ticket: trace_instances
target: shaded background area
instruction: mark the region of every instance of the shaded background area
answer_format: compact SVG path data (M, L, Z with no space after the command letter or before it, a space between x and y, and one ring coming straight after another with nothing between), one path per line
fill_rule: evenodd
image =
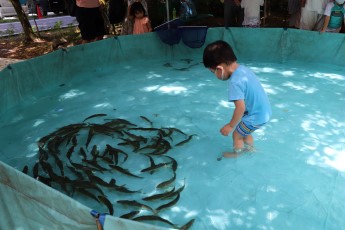
M198 14L210 14L214 16L212 18L202 19L197 20L190 23L192 24L203 25L211 27L219 27L223 26L223 17L224 13L223 4L218 0L193 0L196 7ZM262 26L267 27L285 27L288 16L287 8L287 0L266 0L266 19L265 24L262 24ZM166 3L162 1L151 0L147 0L148 4L149 12L151 20L154 27L159 25L166 20ZM172 18L173 9L175 8L178 14L180 7L180 0L173 0L169 2L170 14ZM261 16L264 17L264 7L261 7Z

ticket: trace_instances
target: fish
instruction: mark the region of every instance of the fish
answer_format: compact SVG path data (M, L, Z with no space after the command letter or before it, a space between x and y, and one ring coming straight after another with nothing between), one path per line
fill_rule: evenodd
M109 166L117 171L118 171L126 175L137 178L144 178L142 177L138 176L128 171L128 170L116 165L109 165Z
M191 228L194 223L195 219L191 219L193 220L188 221L186 224L179 228L181 230L187 230Z
M176 204L178 201L180 197L180 193L178 193L175 199L167 203L160 206L156 209L157 212L161 211L166 208L168 208Z
M77 170L73 167L69 166L67 166L70 170L72 172L80 179L84 179L82 178L84 177L82 173Z
M83 147L82 148L81 146L79 151L80 155L82 155L84 160L88 159L87 158L86 152L85 151Z
M166 197L173 193L175 191L175 187L169 191L162 193L153 195L148 197L142 198L142 200L148 201L152 201L165 198Z
M141 212L139 211L134 211L130 212L126 214L120 216L120 218L129 219L131 219L139 213Z
M38 177L39 167L39 161L37 161L34 166L33 169L33 177L36 178Z
M125 131L122 131L134 141L140 142L147 143L147 138L146 138L142 136L135 135L129 132Z
M188 138L174 145L176 146L180 146L188 142L192 139L193 136L196 136L194 134L190 135L189 134Z
M134 200L118 200L117 203L124 205L130 206L134 206L144 209L148 210L154 213L156 213L156 210L149 206L141 203Z
M94 129L91 127L90 126L87 138L86 144L85 145L87 149L88 147L88 146L91 140L94 135Z
M56 165L58 166L60 170L60 173L63 177L64 173L64 168L62 160L61 160L57 154L53 154L53 156L55 160Z
M167 67L172 67L171 63L167 62L169 63L166 63L162 66Z
M76 188L75 190L80 193L95 200L95 201L100 202L100 200L91 192L83 188Z
M108 144L107 143L106 148L109 152L110 155L113 155L115 161L115 165L117 165L118 161L118 154L120 153L124 155L124 159L122 163L124 163L128 158L128 154L122 150L120 149L115 148L111 146Z
M29 169L27 165L25 165L22 170L22 171L24 174L28 174L28 169Z
M158 221L166 223L174 227L176 226L176 225L165 219L161 217L154 215L143 215L145 216L141 216L133 218L132 220L137 221Z
M161 188L165 187L169 185L173 182L174 182L176 178L176 174L175 171L173 177L168 180L161 183L156 186L156 188Z
M113 204L103 195L98 195L98 199L104 204L108 207L109 213L111 215L115 214L114 213Z
M116 185L116 183L115 179L111 179L111 180L107 186L106 187L114 188L117 191L125 193L136 193L141 192L141 190L135 191L134 191L127 189L123 184L122 186Z
M150 121L147 117L143 116L141 116L139 117L145 121L150 124L151 127L153 127L153 125L152 121Z
M87 181L82 179L78 179L76 180L72 180L71 183L72 184L74 188L78 188L91 189L97 190L100 194L104 195L104 193L98 186L94 184L89 181Z
M66 154L67 159L70 161L70 158L73 152L74 152L74 147L76 146L72 145L69 149L67 153Z
M89 119L96 117L108 116L106 115L108 114L99 113L101 114L95 114L88 117L83 120L82 122L84 122Z
M153 172L153 171L166 166L170 164L170 162L166 163L161 163L152 165L146 168L141 170L141 172Z
M177 161L173 158L169 156L164 156L167 157L170 159L171 159L171 163L172 167L171 165L173 171L176 171L177 169L177 165L178 167Z
M180 188L173 192L168 194L168 195L162 198L163 199L168 199L176 195L181 193L184 189L185 187L185 183L184 185L180 187Z
M38 175L37 180L50 187L53 186L51 184L52 180L53 179L41 176L39 176Z

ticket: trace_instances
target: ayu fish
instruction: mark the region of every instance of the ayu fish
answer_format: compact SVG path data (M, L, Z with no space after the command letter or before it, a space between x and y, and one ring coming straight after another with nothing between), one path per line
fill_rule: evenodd
M194 223L195 219L191 219L193 220L188 221L186 224L179 228L179 230L187 230L191 228Z
M91 192L83 188L76 188L76 191L82 194L95 200L98 202L100 202L98 198Z
M102 195L98 195L98 199L104 204L108 207L109 213L111 215L115 214L114 213L113 205L112 204L106 197Z
M146 216L141 216L133 218L132 220L137 221L158 221L166 223L172 226L176 226L174 224L167 220L161 217L154 215L144 215Z
M178 167L177 161L173 158L169 156L164 156L167 157L170 159L171 159L171 163L172 167L171 165L173 171L176 171L177 169L177 165Z
M129 219L131 219L135 216L141 212L139 211L134 211L130 212L126 214L120 216L120 218Z
M189 135L188 138L176 144L175 146L180 146L188 142L192 139L193 136L196 136L193 134L191 135Z
M158 212L162 210L170 207L176 204L178 201L180 197L180 194L178 193L175 199L169 202L158 207L156 210Z
M169 191L163 193L157 194L147 197L143 198L142 200L148 201L152 201L162 199L169 196L175 191L175 187Z
M117 203L124 205L130 206L134 206L144 209L148 210L154 213L158 212L157 211L151 207L147 205L140 203L134 200L118 200Z
M146 168L141 170L141 172L153 172L153 171L166 166L171 163L163 163L155 164L153 160L152 161L152 157L148 156L150 158L151 164L150 166Z
M163 188L169 185L173 182L174 182L176 178L176 174L174 170L174 174L172 178L157 185L156 188Z
M28 169L29 169L27 165L25 165L22 170L22 171L24 174L28 174Z
M96 117L108 116L106 115L108 114L104 114L100 113L102 114L95 114L88 117L83 120L82 122L84 122L89 119Z
M128 170L116 165L109 165L109 166L117 171L118 171L126 175L137 178L143 178L132 173Z
M151 127L153 127L153 125L152 121L150 121L147 117L143 116L141 116L139 117L145 121L150 124Z

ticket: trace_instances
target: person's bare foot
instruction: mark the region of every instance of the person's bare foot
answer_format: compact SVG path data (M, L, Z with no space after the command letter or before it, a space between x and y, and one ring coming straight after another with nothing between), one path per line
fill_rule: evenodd
M223 157L228 158L235 158L239 156L239 154L234 152L224 152L223 155Z

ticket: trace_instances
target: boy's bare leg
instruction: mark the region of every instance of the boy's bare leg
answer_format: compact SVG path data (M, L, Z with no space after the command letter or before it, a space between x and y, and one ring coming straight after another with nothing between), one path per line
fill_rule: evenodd
M226 158L232 158L237 157L242 151L243 153L244 147L245 137L244 137L241 135L235 130L233 133L233 152L224 152L223 155Z

